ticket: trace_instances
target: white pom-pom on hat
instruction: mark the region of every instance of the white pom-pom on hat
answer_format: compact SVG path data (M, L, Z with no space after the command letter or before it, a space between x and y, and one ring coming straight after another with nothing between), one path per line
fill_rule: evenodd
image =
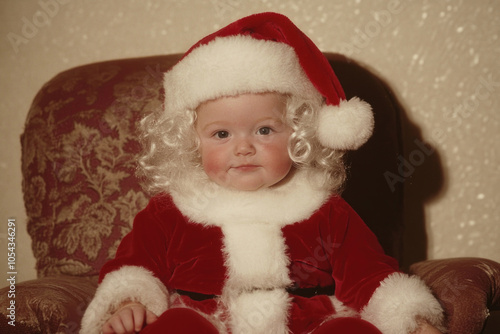
M347 101L342 99L339 105L325 105L320 112L318 123L317 135L321 144L330 148L342 150L356 150L366 142L371 136L374 126L374 122L372 110L370 105L356 97Z

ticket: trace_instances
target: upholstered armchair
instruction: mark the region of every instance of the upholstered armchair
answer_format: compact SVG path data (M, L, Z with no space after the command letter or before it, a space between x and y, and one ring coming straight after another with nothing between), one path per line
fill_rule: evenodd
M27 226L36 260L37 280L16 283L15 327L9 325L7 289L0 290L0 333L78 333L81 318L96 289L99 270L108 259L112 258L121 239L130 229L135 214L147 204L148 198L135 175L137 155L140 149L136 127L145 112L162 106L162 73L178 61L180 54L145 58L117 60L87 65L65 71L45 84L35 98L28 114L22 139L22 164L24 200L28 218ZM401 261L403 252L403 182L388 182L387 175L398 175L398 157L402 156L405 137L400 125L405 118L404 112L385 83L363 67L341 56L326 54L348 96L356 95L370 103L374 109L376 124L374 135L359 151L349 153L350 174L344 196L378 236L385 250ZM422 277L430 286L444 307L451 333L481 333L489 312L500 309L500 265L490 260L475 258L420 261L411 266L409 271Z

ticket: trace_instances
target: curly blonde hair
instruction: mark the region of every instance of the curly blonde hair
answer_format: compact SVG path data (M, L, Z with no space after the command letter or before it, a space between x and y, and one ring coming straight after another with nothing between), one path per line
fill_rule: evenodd
M195 127L197 117L196 110L189 110L179 113L171 113L158 109L143 118L140 124L143 151L139 159L140 166L138 174L143 177L145 189L152 195L163 192L178 191L182 189L184 182L188 180L192 182L194 178L207 179L202 167L201 158L198 148L199 142ZM320 172L323 178L323 187L333 192L340 193L346 177L345 167L343 157L345 152L324 147L319 142L316 135L318 119L318 111L321 107L322 101L307 100L291 95L287 96L285 121L293 130L289 140L288 151L296 169Z

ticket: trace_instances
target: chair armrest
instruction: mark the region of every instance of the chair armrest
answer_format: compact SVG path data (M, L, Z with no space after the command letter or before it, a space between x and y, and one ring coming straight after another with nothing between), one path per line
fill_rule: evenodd
M0 332L5 333L75 333L79 331L81 319L97 288L97 277L82 277L58 276L38 279L17 283L15 287L15 298L8 298L9 287L0 290ZM15 327L9 324L12 318L8 309L11 300L15 300Z
M428 284L442 304L446 314L450 333L481 333L490 311L500 309L500 264L491 260L479 258L453 258L455 259L430 260L419 262L410 267L410 273L418 275Z

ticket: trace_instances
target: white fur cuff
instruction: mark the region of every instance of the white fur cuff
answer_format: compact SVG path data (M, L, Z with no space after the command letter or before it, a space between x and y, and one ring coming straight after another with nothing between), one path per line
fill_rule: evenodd
M124 266L118 270L107 274L99 286L93 299L86 311L82 320L81 334L93 334L101 333L101 329L104 324L111 316L116 309L125 301L132 301L141 303L149 310L158 316L164 312L168 307L168 291L158 278L154 277L152 273L142 267L130 266Z
M439 303L432 294L430 290L420 278L400 273L394 273L385 279L375 291L366 307L362 310L361 314L362 318L372 323L377 327L385 334L393 334L410 333L417 329L419 325L416 319L421 319L443 331L443 311Z

